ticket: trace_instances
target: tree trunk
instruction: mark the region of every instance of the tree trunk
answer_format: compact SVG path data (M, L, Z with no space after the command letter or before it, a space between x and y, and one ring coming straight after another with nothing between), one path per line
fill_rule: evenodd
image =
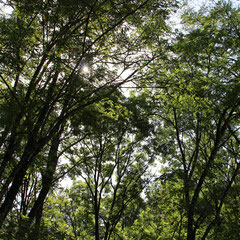
M44 201L51 187L53 178L57 166L58 160L58 154L57 156L58 148L60 143L60 139L61 133L59 132L54 138L52 141L52 144L49 152L46 170L42 177L42 188L39 194L37 199L34 204L29 214L30 222L31 222L36 218L39 213L39 211L42 211Z
M5 199L0 208L0 229L7 215L11 209L13 203L16 198L17 193L18 193L21 186L27 170L30 164L34 160L37 155L39 151L37 149L41 148L41 146L34 146L34 142L29 140L26 146L25 150L23 154L17 170L13 179L12 184L6 195Z
M195 234L196 232L194 228L194 224L193 211L191 206L190 206L188 215L188 219L187 234L187 240L195 240Z

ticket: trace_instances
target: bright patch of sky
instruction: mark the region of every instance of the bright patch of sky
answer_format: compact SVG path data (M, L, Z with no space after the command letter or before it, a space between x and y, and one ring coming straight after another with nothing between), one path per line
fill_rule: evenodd
M11 7L5 5L3 0L1 3L0 1L0 14L11 14L13 10Z

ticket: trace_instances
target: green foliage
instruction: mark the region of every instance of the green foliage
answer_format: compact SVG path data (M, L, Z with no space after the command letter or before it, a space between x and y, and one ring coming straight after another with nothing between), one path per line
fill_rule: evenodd
M239 239L239 145L240 83L239 79L240 13L230 2L219 1L196 12L189 9L182 14L182 30L171 34L167 18L177 6L176 1L159 1L155 0L139 1L79 1L75 0L47 1L8 0L3 2L12 7L13 13L0 17L0 180L0 211L1 239L102 239L106 240L115 239L188 239ZM65 176L72 180L72 187L63 189L57 182ZM130 83L137 88L127 98L121 90ZM158 161L161 166L158 177L152 177L153 163ZM89 68L88 72L83 71L84 66Z

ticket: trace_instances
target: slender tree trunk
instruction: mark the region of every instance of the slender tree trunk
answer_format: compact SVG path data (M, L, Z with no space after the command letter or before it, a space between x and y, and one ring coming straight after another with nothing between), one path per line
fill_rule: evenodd
M2 225L2 224L10 210L11 210L13 202L15 199L23 180L29 165L29 161L26 161L26 162L18 173L16 177L14 179L11 186L0 209L0 229Z
M6 167L9 162L11 162L12 158L12 156L16 148L16 139L17 123L13 128L11 132L10 138L8 142L6 151L2 161L1 160L0 171L0 179L1 179Z
M7 166L7 164L11 164L10 165L14 163L13 156L14 153L17 147L18 146L19 146L22 139L20 138L13 143L11 143L11 145L7 150L2 163L0 172L0 179L4 177L3 176L5 169ZM0 203L2 202L3 198L7 191L11 182L12 182L14 177L17 173L20 168L22 161L20 161L14 168L5 180L4 183L2 180L2 187L0 193Z
M20 187L21 187L24 177L29 166L34 160L38 153L38 149L41 149L42 146L34 146L34 143L31 138L31 140L29 140L27 144L16 173L12 182L12 184L10 188L6 194L6 196L0 208L0 229L7 215L11 209L14 201L15 200Z
M190 206L188 215L188 219L187 234L187 240L195 240L195 234L196 232L194 228L194 215L193 211L192 206Z
M100 240L99 225L99 216L100 202L98 202L98 176L96 176L96 168L95 170L95 185L94 202L94 207L95 223L95 240Z
M37 214L36 217L35 227L33 232L32 235L31 239L33 240L37 240L39 239L40 227L41 220L42 216L43 208L43 202L42 205L41 205Z
M99 229L99 214L97 209L98 209L97 205L95 208L95 240L100 240Z
M52 185L52 182L57 165L58 161L58 154L57 156L58 149L60 142L61 131L56 135L52 141L52 144L49 152L47 165L45 173L43 173L42 180L42 188L39 194L37 199L34 204L29 214L30 222L32 222L37 216L42 209L43 207L44 201Z

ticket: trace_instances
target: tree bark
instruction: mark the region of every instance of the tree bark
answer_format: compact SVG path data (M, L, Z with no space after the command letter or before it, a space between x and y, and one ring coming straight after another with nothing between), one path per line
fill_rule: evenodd
M47 164L46 170L42 177L42 188L39 194L37 199L34 204L28 216L30 218L30 222L32 222L42 210L44 202L45 199L52 185L52 182L57 165L58 161L58 149L60 142L60 138L62 131L61 131L53 138L50 150L49 151L48 159Z

